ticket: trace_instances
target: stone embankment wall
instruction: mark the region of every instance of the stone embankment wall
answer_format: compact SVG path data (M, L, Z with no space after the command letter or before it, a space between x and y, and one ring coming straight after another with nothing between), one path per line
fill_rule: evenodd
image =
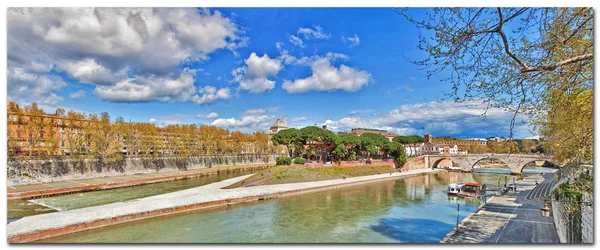
M119 161L110 163L99 158L95 157L88 159L77 160L72 157L66 156L54 157L38 159L9 159L8 164L8 185L13 185L30 184L56 181L110 176L140 174L138 173L151 173L226 166L266 164L274 164L277 155L229 155L227 156L192 156L186 159L180 157L170 156L158 157L154 159L150 157L142 157L136 156L124 157Z
M425 163L425 159L423 156L419 156L419 157L410 158L402 167L403 170L420 169L424 169L426 164Z

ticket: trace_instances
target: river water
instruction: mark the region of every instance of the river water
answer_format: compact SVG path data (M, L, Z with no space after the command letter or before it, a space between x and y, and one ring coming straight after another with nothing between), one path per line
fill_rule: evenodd
M504 175L452 172L444 171L436 174L363 184L347 187L285 197L278 199L196 211L132 222L46 239L38 242L73 243L401 243L437 243L450 231L454 228L457 222L457 204L460 204L459 221L475 211L481 200L450 197L446 194L447 184L456 182L472 181L483 184L494 184L505 179Z

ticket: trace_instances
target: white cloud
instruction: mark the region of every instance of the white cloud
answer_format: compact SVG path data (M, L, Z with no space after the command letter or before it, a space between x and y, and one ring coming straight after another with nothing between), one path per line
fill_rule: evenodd
M346 37L342 36L342 39L345 43L346 41L350 42L349 48L355 47L356 46L360 44L360 38L355 33L353 37Z
M180 73L178 77L160 77L156 76L131 78L120 81L114 85L106 86L96 86L95 92L97 96L104 100L116 102L136 102L157 100L166 102L171 101L188 101L196 91L194 84L196 71L187 69Z
M210 124L212 125L220 127L241 127L256 126L266 121L271 117L266 115L261 115L259 116L244 116L239 119L233 118L229 118L225 119L221 118L214 121Z
M149 123L154 124L158 123L157 122L157 119L153 118L150 118L149 121Z
M245 115L249 116L258 115L266 114L268 112L264 109L249 109L245 111L244 114Z
M72 93L68 96L72 99L82 99L86 96L86 92L82 90L81 90Z
M305 47L304 42L300 36L307 40L316 39L329 39L330 35L325 32L320 26L314 26L314 29L308 28L299 28L297 32L297 35L289 35L289 42L298 47L303 48ZM276 44L277 49L281 49L282 45L282 43L278 42Z
M235 53L235 49L246 45L247 39L234 21L222 15L219 11L201 10L194 8L9 8L7 12L8 42L8 70L22 69L29 73L39 74L38 78L54 69L82 82L98 85L96 91L100 98L111 101L141 101L156 100L160 101L189 100L195 89L188 87L174 89L170 86L163 87L155 81L166 80L168 84L174 84L167 79L176 80L177 76L183 74L178 67L181 63L208 59L209 55L217 51L227 49ZM9 84L9 92L13 94L20 85ZM59 97L54 93L47 95L57 101ZM179 90L190 92L188 96L183 95ZM106 96L114 92L116 97ZM37 88L31 85L27 89ZM8 96L13 99L18 97Z
M325 124L334 131L347 131L353 128L359 127L388 130L403 135L431 133L435 135L467 135L490 136L508 136L508 126L513 114L496 108L489 109L485 118L480 116L484 111L484 107L481 102L473 101L460 104L452 102L435 102L403 105L388 112L384 112L378 113L376 117L366 118L358 116L343 117L336 121L329 120ZM526 124L520 122L525 118L519 115L514 131L514 138L526 138L532 136Z
M111 85L121 80L127 78L124 70L118 72L114 72L96 63L95 59L91 58L87 58L82 60L74 62L68 62L60 67L64 68L63 69L73 77L81 81L81 82L102 85Z
M355 92L371 81L371 75L366 71L355 69L342 64L339 68L335 68L331 63L331 59L327 58L320 58L312 63L311 67L313 72L310 77L302 79L297 79L293 82L286 80L283 84L283 88L289 93L305 93L312 90L319 91L331 91L342 90L350 92Z
M201 114L196 115L197 118L206 119L211 119L218 118L219 116L219 114L215 112L211 112L211 113L205 115L201 115Z
M221 88L217 90L217 88L212 86L205 86L201 88L200 88L198 92L203 95L202 96L196 95L193 97L193 101L197 104L201 105L204 104L209 104L219 99L230 99L231 97L230 89L228 88Z
M323 58L326 58L332 62L339 60L345 60L349 59L349 56L345 54L329 52L324 55L326 56L319 56L317 55L308 57L308 56L297 58L294 56L289 54L288 50L282 49L280 51L281 54L278 59L286 65L296 65L309 66L316 61Z
M348 114L352 115L356 115L360 113L371 113L377 111L374 109L362 109L360 110L353 110Z
M48 73L37 73L35 70L19 68L9 68L7 70L8 94L8 99L12 101L25 102L35 102L46 105L53 106L62 101L62 97L58 96L55 92L67 86L60 76Z
M282 50L283 43L281 42L276 42L275 44L277 49L280 50Z
M309 120L305 117L296 117L292 119L291 118L291 122L299 122Z
M297 33L302 36L306 39L327 39L331 36L328 34L319 26L314 26L314 29L308 28L299 28Z
M259 58L254 51L245 61L246 66L234 69L231 74L234 76L233 82L238 82L240 89L248 90L253 93L259 93L269 91L275 87L275 81L267 79L267 77L276 75L283 68L280 60L271 58L266 54Z
M296 46L299 47L303 48L305 47L303 43L302 39L301 39L298 37L294 35L290 35L289 38L290 43L291 43Z
M270 114L268 110L264 109L249 109L244 111L241 117L237 118L232 117L230 118L220 118L215 120L210 124L218 127L229 128L233 128L240 131L248 133L252 133L258 131L264 131L268 129L275 118L275 116Z

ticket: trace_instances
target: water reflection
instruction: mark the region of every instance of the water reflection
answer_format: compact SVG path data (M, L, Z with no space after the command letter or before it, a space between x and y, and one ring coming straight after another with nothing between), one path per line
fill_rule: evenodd
M373 230L380 233L385 236L396 240L402 242L434 243L438 243L448 232L446 229L454 226L437 220L425 219L412 219L410 218L406 219L384 218L378 221L378 224L370 227Z

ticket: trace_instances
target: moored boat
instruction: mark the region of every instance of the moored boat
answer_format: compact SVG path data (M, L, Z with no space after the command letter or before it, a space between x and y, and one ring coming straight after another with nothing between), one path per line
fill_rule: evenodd
M465 186L464 183L460 182L458 183L452 183L448 185L448 194L453 195L457 195L463 190Z
M460 182L458 183L453 183L448 185L448 194L451 195L456 195L460 197L477 197L481 190L481 184L470 182Z

